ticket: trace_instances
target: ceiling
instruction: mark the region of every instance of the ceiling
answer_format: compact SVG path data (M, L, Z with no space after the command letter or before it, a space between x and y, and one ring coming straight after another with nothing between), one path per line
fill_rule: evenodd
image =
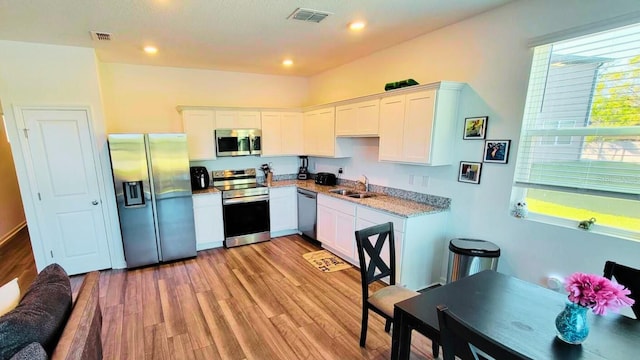
M95 48L98 58L103 62L209 69L283 75L310 76L338 66L383 49L510 2L511 0L189 0L1 0L0 5L0 39ZM332 13L320 23L315 23L286 19L298 7L324 11ZM112 34L111 41L93 41L89 31L107 32ZM348 24L355 20L364 20L367 25L363 31L355 32L348 29ZM141 50L146 45L155 45L159 50L156 55L148 55ZM281 63L287 57L294 61L294 66L284 67Z

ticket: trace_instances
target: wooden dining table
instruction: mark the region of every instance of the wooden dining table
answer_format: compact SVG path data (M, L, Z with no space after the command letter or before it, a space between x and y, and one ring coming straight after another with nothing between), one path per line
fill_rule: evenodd
M615 313L598 316L589 311L588 316L590 331L588 338L580 345L567 344L556 337L555 318L563 310L568 296L490 269L442 286L432 289L412 298L395 304L391 359L409 359L412 329L419 332L431 339L440 339L436 305L445 304L451 311L481 332L513 349L534 359L561 359L565 360L582 359L640 359L640 321Z

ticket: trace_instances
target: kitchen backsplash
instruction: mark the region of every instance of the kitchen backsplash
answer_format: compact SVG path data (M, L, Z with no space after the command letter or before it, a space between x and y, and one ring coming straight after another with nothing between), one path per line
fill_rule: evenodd
M416 192L394 188L372 184L369 184L369 191L378 193L382 193L387 195L426 204L443 208L449 208L451 203L451 199L444 197ZM351 188L356 188L358 184L357 181L339 178L336 183L340 186L343 186ZM274 181L283 180L293 180L297 179L297 174L282 174L280 175L274 175ZM257 182L265 182L264 176L257 176ZM315 174L309 173L311 179L315 178Z

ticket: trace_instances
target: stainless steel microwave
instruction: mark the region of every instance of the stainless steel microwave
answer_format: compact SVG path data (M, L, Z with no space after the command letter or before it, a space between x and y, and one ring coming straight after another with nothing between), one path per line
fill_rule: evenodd
M218 157L233 156L261 155L261 129L215 129L216 154Z

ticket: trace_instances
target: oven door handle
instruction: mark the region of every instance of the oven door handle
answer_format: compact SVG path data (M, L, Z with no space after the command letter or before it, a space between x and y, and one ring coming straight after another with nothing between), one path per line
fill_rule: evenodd
M223 200L223 205L229 205L247 203L264 201L268 201L269 199L269 195L261 195L257 196L252 196L237 198L227 199Z

